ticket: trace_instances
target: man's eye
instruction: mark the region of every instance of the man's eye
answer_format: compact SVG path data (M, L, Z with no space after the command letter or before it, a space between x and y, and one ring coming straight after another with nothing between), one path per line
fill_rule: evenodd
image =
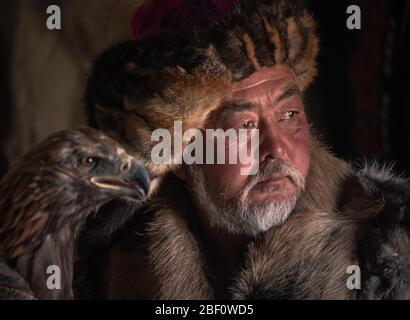
M291 120L300 112L294 111L290 111L283 113L280 119L280 121L286 121Z
M246 121L246 122L242 124L241 128L244 129L248 129L246 130L253 129L257 128L257 126L255 122L253 121Z

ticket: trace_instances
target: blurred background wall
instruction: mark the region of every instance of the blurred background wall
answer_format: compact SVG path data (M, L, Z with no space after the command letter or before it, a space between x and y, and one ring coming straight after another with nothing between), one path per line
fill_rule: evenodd
M409 171L410 167L410 94L409 90L410 52L410 0L385 1L381 0L337 1L310 0L310 5L318 21L321 40L320 73L316 86L315 95L319 100L314 105L310 105L317 115L317 123L336 153L346 158L353 159L365 157L379 159L383 161L397 161L397 169ZM362 31L351 31L346 28L346 7L351 4L359 5L362 12Z
M389 161L394 160L398 169L410 172L410 93L409 86L410 0L356 0L303 0L305 4L310 8L318 22L321 41L320 75L307 96L306 103L314 125L336 154L344 158L356 160L364 156ZM0 174L5 171L10 163L36 143L55 131L86 123L82 102L86 77L90 63L103 49L115 43L132 38L131 21L136 9L149 0L3 0L0 12ZM45 25L47 7L51 4L59 4L62 9L62 30L48 30ZM349 31L346 26L346 8L352 4L359 5L362 11L362 30ZM191 6L208 0L183 0Z
M13 31L11 26L14 20L13 16L15 11L12 1L6 1L3 6L2 10L0 10L0 147L0 174L7 168L8 162L5 152L5 146L9 136L10 127L9 124L12 116L11 112L12 110L10 86L10 77L9 70L11 51L10 53L11 43L11 38L10 33Z

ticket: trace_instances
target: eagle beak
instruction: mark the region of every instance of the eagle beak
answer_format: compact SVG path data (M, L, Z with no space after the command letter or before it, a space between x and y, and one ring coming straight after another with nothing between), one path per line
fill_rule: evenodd
M135 200L142 201L146 198L149 192L151 181L147 170L140 163L135 160L131 160L130 165L126 165L126 170L123 170L122 174L118 176L95 176L90 178L90 182L96 187L113 193L116 197L123 198L131 198Z

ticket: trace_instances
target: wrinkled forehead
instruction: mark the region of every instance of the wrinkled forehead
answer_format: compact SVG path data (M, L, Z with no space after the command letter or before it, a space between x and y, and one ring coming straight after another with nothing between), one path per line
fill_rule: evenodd
M285 65L280 65L270 68L265 68L254 73L247 78L234 84L232 90L232 100L248 100L265 94L269 92L274 94L290 88L298 88L296 78L291 68Z
M205 127L212 127L224 113L225 111L233 106L236 110L247 110L249 106L255 102L259 103L265 99L272 101L284 95L290 96L294 93L302 94L298 84L296 78L291 68L286 65L278 65L270 68L264 68L255 72L247 78L233 84L231 88L231 92L228 98L221 103L219 107L211 112L208 116Z

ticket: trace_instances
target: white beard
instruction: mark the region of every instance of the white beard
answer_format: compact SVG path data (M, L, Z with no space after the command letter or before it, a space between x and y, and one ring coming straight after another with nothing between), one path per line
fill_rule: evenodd
M219 194L208 189L209 184L200 167L194 166L190 166L190 174L192 181L192 188L197 201L206 214L212 227L218 227L224 229L233 234L243 234L255 236L285 222L294 208L305 183L303 177L294 169L287 166L281 167L281 171L290 175L293 179L297 188L295 192L285 201L279 201L273 200L258 204L250 204L247 200L249 192L255 184L272 171L266 170L260 174L256 175L245 187L240 193L239 197L235 199L225 199L223 193ZM270 191L275 191L279 187L275 187Z

